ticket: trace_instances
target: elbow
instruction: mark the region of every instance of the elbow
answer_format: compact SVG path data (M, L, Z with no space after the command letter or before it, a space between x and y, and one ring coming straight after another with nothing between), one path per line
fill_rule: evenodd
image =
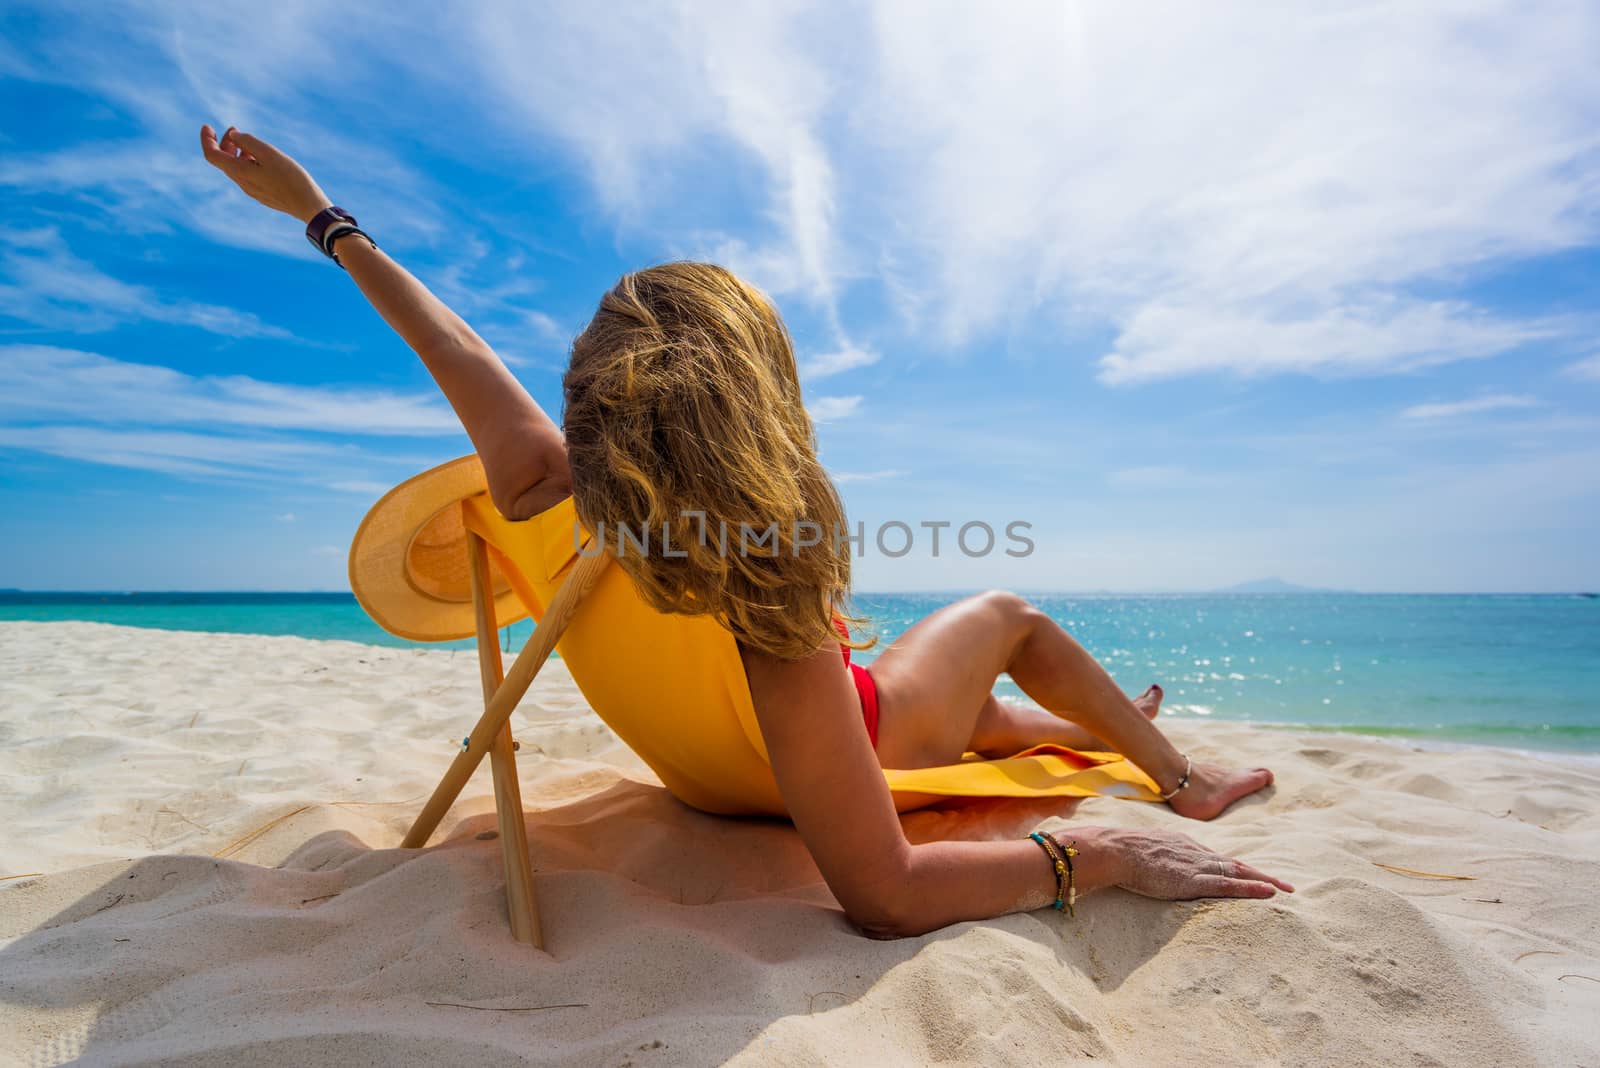
M497 512L508 521L519 522L530 518L534 513L531 503L532 487L510 490L492 485L489 488L489 496Z
M883 859L869 871L856 869L856 879L850 887L835 887L835 894L851 923L865 936L877 940L893 940L922 934L938 925L929 923L926 895L919 890L921 883L914 853L910 846L903 843L901 849Z
M893 942L894 938L908 938L914 933L908 924L887 911L874 910L870 911L848 910L845 914L858 932L870 938L877 938L878 942Z
M924 934L929 928L918 915L913 896L900 890L874 896L871 900L854 903L846 909L846 914L851 923L865 936L877 940L892 940Z
M564 472L558 473L547 473L525 488L511 492L502 491L498 493L491 487L490 496L500 514L509 521L519 522L541 513L572 494L571 477Z
M873 940L888 941L911 937L921 932L908 925L892 921L879 921L863 919L853 921L862 935Z

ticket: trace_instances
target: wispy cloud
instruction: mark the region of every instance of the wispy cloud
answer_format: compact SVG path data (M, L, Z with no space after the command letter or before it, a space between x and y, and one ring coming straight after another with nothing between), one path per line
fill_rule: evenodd
M269 382L241 375L195 376L162 366L124 361L90 352L36 345L0 345L0 416L13 420L24 417L157 426L224 425L333 433L426 436L460 433L460 423L435 393L404 394L362 387L295 385Z
M371 498L387 491L393 484L360 477L378 471L393 471L400 478L440 459L376 453L344 443L300 438L174 429L149 429L80 424L0 425L0 450L19 449L86 463L165 474L188 480L228 483L323 488Z
M848 396L829 396L814 398L806 404L807 409L814 421L819 422L837 421L853 415L860 407L864 399L860 394Z
M832 480L838 484L845 484L878 481L896 478L903 476L904 472L896 469L884 469L867 472L839 472L831 473Z
M1600 353L1568 365L1565 369L1565 373L1572 377L1592 381L1600 381Z
M110 51L85 37L38 60L35 75L68 68L167 138L196 105L278 125L286 139L319 148L344 185L389 202L383 214L452 243L460 229L436 205L445 195L373 145L307 123L308 102L329 96L378 103L395 90L456 120L409 134L446 153L493 140L498 167L548 169L553 142L588 175L594 196L624 234L716 255L777 293L808 298L835 327L859 280L892 295L910 331L953 346L1005 332L1022 319L1113 338L1099 357L1101 380L1120 386L1196 374L1384 374L1578 338L1592 325L1494 310L1458 293L1497 265L1592 245L1600 234L1600 129L1592 120L1600 73L1591 56L1600 10L1582 0L1546 0L1534 16L1501 0L1474 6L1343 3L1318 7L1167 3L1140 8L1038 2L939 8L892 0L867 7L786 3L729 7L674 0L623 10L488 0L458 18L373 3L359 17L371 32L332 53L314 21L220 5L167 4L129 14L129 47ZM104 191L93 147L5 164L0 177ZM163 160L149 179L148 204L203 178ZM179 95L148 94L144 73L175 63L187 83ZM203 46L211 40L251 40L250 59Z
M1535 397L1519 394L1493 394L1459 401L1421 404L1405 408L1400 415L1408 420L1437 420L1508 409L1522 409L1536 406L1538 402Z
M378 496L388 491L392 487L380 482L360 480L346 480L329 483L326 487L341 492L364 496Z
M801 363L800 372L802 378L811 381L828 377L876 364L880 359L879 354L873 350L850 344L845 344L836 350L812 356Z
M825 112L832 104L833 80L824 59L830 50L800 47L799 38L830 34L833 14L792 4L737 5L714 10L684 2L601 11L582 7L537 7L506 0L473 7L459 50L515 127L555 136L578 153L604 203L627 218L657 207L652 192L676 186L685 179L678 167L696 145L717 139L737 146L763 174L772 229L767 241L724 237L719 250L722 259L745 266L762 285L781 291L800 291L830 306L841 274L835 227L836 176L833 159L823 142Z
M417 109L398 104L393 71L413 61L419 35L448 48L451 33L387 17L381 4L370 4L365 16L371 33L362 46L333 48L317 26L317 7L302 0L285 0L272 14L173 0L149 5L122 5L114 33L90 22L41 34L30 42L29 54L7 56L7 74L35 82L60 84L106 102L119 114L115 125L85 130L82 138L57 148L9 151L0 160L0 187L16 198L45 198L41 219L59 218L62 200L71 202L73 222L145 238L196 233L214 243L219 264L236 248L308 260L315 257L293 222L257 206L201 160L197 132L200 121L234 122L274 140L308 164L324 186L358 208L363 222L388 249L427 251L429 282L505 348L508 362L528 362L520 348L559 345L568 333L554 318L520 299L538 287L518 248L518 236L501 234L485 208L419 169ZM327 92L362 110L369 122L328 122ZM214 42L247 39L255 44L251 60L224 61ZM420 69L416 86L433 83L433 73ZM20 283L21 299L37 304L39 298ZM443 90L459 104L458 86ZM395 125L379 129L386 115Z
M42 426L0 426L0 447L19 448L75 460L111 466L159 472L178 476L250 481L262 478L297 478L308 470L324 470L330 462L351 459L350 451L324 444L280 439L250 439L234 435L173 430L156 431L84 425L58 424Z
M1157 299L1136 310L1124 325L1113 352L1099 359L1099 380L1114 386L1207 372L1227 372L1247 376L1289 372L1354 375L1409 371L1433 365L1495 356L1535 341L1560 337L1565 328L1554 322L1514 322L1495 319L1459 302L1420 302L1385 298L1332 304L1313 315L1281 315L1268 304L1241 306L1188 305Z
M462 433L456 418L435 394L402 394L360 387L297 385L268 382L240 375L196 376L158 365L122 361L91 352L34 345L0 345L0 448L20 449L85 462L207 480L296 482L371 496L388 488L369 477L377 470L420 467L438 457L379 454L342 440L354 435L439 438ZM295 522L294 513L283 513L280 522Z
M1146 465L1115 470L1106 473L1106 482L1119 489L1142 490L1167 490L1193 487L1204 483L1208 480L1179 465Z
M1116 337L1099 366L1106 383L1127 384L1200 373L1379 374L1507 352L1533 341L1573 337L1582 326L1495 312L1466 300L1417 298L1421 285L1453 282L1505 256L1523 259L1593 243L1600 224L1592 196L1600 177L1600 132L1591 119L1600 79L1587 54L1600 11L1572 0L1542 5L1537 19L1496 3L1481 10L1353 4L1321 9L1174 3L1139 10L1044 3L928 10L908 2L818 12L803 6L761 5L730 16L725 9L672 2L620 21L613 11L569 9L552 27L547 13L509 4L480 6L474 49L486 83L522 117L576 147L612 208L631 222L665 206L697 172L694 145L732 143L765 170L765 211L777 228L766 245L731 239L711 246L776 288L826 302L869 272L902 298L907 324L957 344L1036 314Z
M442 268L424 272L426 283L441 299L473 323L506 362L515 366L547 366L550 361L527 355L529 350L561 354L576 333L528 302L544 288L524 254L499 255L483 240L464 233L459 239L456 259Z
M81 333L102 332L130 322L160 322L186 326L225 336L293 339L287 330L262 322L257 316L227 307L165 297L151 288L120 281L67 250L57 229L51 228L1 231L0 274L7 280L0 284L0 314L58 331L69 330Z

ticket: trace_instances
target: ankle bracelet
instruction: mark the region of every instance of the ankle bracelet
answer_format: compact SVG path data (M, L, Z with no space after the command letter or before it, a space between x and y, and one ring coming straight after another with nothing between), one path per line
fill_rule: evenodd
M1192 762L1189 756L1185 753L1185 760L1186 766L1183 774L1175 787L1170 791L1159 795L1163 802L1168 801L1189 785L1192 768Z

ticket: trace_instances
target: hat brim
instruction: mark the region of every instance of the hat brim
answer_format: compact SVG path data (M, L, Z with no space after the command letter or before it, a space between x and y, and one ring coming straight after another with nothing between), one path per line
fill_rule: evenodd
M488 490L479 456L473 454L442 464L406 480L384 494L365 515L352 540L347 570L351 588L362 607L385 631L400 637L423 642L447 641L473 636L476 631L467 543L460 502ZM501 627L529 614L490 555L490 566L496 621Z

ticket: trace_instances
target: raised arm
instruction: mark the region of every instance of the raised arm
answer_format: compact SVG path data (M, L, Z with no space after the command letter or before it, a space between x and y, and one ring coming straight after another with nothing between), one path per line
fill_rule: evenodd
M792 819L834 895L857 926L874 938L915 935L954 923L1044 907L1054 900L1056 878L1040 847L1026 838L1003 841L938 841L912 846L905 838L879 764L861 722L858 700L835 646L796 662L747 651L744 659L756 713L777 783ZM1076 883L1080 894L1113 884L1158 899L1188 899L1212 896L1265 897L1290 886L1173 832L1076 826L1067 835L1077 844ZM1223 861L1235 877L1217 874Z
M485 341L408 271L372 244L353 237L341 240L337 248L342 265L380 315L419 356L457 414L484 465L490 496L507 519L525 519L571 494L570 476L562 433ZM306 223L332 203L310 175L289 156L260 139L229 128L220 141L209 124L200 128L204 156L256 201Z

